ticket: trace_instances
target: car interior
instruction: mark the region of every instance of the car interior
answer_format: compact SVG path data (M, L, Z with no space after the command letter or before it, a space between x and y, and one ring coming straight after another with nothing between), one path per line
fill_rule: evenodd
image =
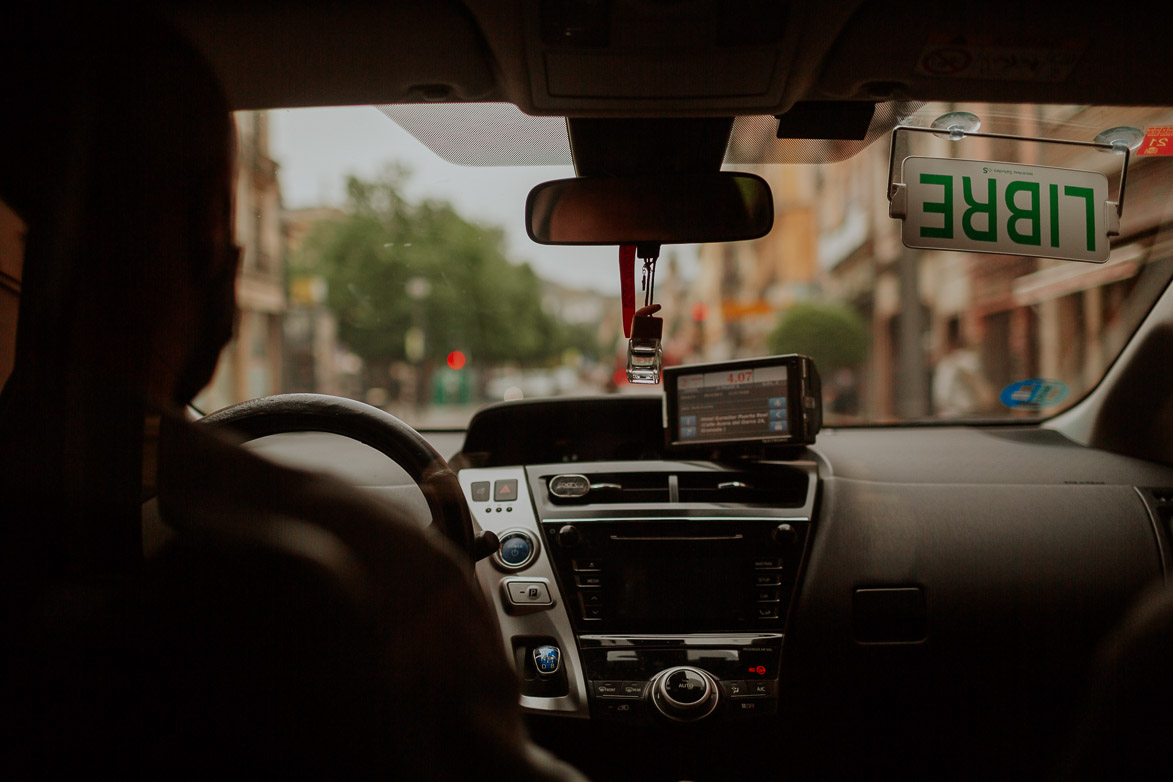
M1173 694L1173 92L1162 76L1167 28L1132 12L1021 3L716 0L167 1L109 11L112 28L124 14L155 14L201 53L223 87L233 112L373 105L441 157L476 166L574 165L574 176L535 186L527 203L516 203L516 224L537 244L595 246L644 272L643 308L624 313L622 389L555 397L495 398L458 426L431 427L334 394L272 395L217 410L200 424L233 434L254 454L333 474L389 504L422 528L431 523L471 568L500 633L499 653L516 676L517 702L532 740L592 779L1132 779L1167 772ZM884 402L846 400L843 373L798 347L753 354L696 350L676 361L663 322L676 316L667 260L674 246L795 251L796 173L827 189L826 165L858 163L891 245L828 233L810 255L852 240L846 261L811 261L824 283L894 315L883 326L888 352L869 352L866 393L893 377ZM69 181L41 179L26 148L35 136L71 170L106 152L71 142L71 128L86 124L86 107L19 102L60 76L52 62L54 13L71 14L70 3L15 18L0 34L21 133L1 136L0 196L17 215L69 204ZM1026 360L992 376L989 404L979 413L936 414L907 400L933 395L931 368L899 357L909 351L942 355L949 328L999 334L1008 357L1019 339L1078 347L1080 362ZM78 497L102 498L91 510L68 505L83 520L58 525L101 568L125 568L151 536L109 509L131 507L136 521L158 513L115 456L76 481ZM86 447L140 454L99 383L91 394L72 373L46 374L44 407L58 420L45 422L45 454L81 438ZM953 211L972 237L996 233L998 219L1017 249L953 243ZM949 326L917 288L949 291L962 324ZM115 272L87 277L96 300L136 283ZM9 531L6 590L18 594L20 536ZM1058 250L1077 211L1077 240L1102 254L1094 260ZM1077 314L1065 321L1046 296L1083 295ZM22 456L22 470L56 470L60 462L34 452ZM937 284L950 269L970 269L967 284ZM2 266L2 283L18 297L19 273ZM793 303L761 297L771 319ZM96 344L94 360L118 361L119 351ZM983 165L990 196L969 189ZM412 704L387 719L388 731L405 723ZM85 666L72 652L46 664ZM1081 343L1092 319L1105 335ZM85 621L80 602L61 621ZM100 703L77 711L103 719Z

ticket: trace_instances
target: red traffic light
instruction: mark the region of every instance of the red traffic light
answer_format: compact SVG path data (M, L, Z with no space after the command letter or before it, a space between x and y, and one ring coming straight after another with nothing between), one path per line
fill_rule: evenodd
M454 370L460 370L466 365L466 358L462 351L456 350L449 353L447 357L447 365Z

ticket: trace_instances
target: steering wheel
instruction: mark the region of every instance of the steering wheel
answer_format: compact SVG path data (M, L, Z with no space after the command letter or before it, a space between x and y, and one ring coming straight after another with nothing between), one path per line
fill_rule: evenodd
M201 424L230 430L248 440L274 434L296 432L326 432L345 436L363 443L379 451L400 465L420 488L429 506L433 525L462 551L470 562L475 561L476 546L471 514L457 478L443 457L414 429L391 414L362 402L328 395L300 393L277 395L251 400L226 408L200 419Z

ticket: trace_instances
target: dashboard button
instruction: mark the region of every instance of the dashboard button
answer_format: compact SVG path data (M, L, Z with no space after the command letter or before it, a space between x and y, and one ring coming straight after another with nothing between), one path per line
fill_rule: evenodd
M583 606L583 618L587 620L597 620L602 619L603 614L603 610L601 606Z
M751 681L747 682L748 690L749 697L776 697L776 682L772 680L759 680L757 681Z
M779 600L780 592L778 587L759 587L755 592L757 601L762 602L770 602Z
M756 611L757 617L763 619L770 619L778 617L778 604L774 603L757 604Z
M578 572L595 571L601 570L601 563L598 559L588 558L576 559L572 560L572 564L574 571Z
M547 584L539 581L531 581L511 580L506 582L506 591L510 602L515 605L547 605L552 603Z
M722 690L731 697L736 698L745 697L748 691L746 682L739 680L729 680L721 682Z
M526 530L515 529L499 532L499 546L494 558L497 564L507 570L521 570L532 563L537 553L536 541Z
M643 696L647 683L638 681L626 681L621 683L620 691L625 697L638 698Z
M472 482L470 487L471 499L475 502L487 502L490 498L490 483L487 481Z
M588 590L579 593L579 598L583 606L601 606L603 601L603 596L601 591L593 590Z
M597 697L606 698L611 698L622 697L622 682L614 681L594 681L593 686L594 693Z
M594 574L577 574L575 577L576 586L590 588L601 587L602 578L601 574L596 573Z
M731 701L730 708L730 714L733 716L756 716L770 714L776 712L777 704L776 700L763 698L758 699L748 698Z
M518 483L517 479L503 479L494 481L493 501L498 502L506 502L516 500L518 495Z
M595 704L600 714L608 717L622 719L631 719L637 717L637 713L638 702L631 699L599 699Z
M766 586L776 586L780 585L780 571L761 571L755 573L754 580L755 585L759 587Z
M755 558L753 561L753 565L755 569L777 569L782 567L782 561L777 558Z

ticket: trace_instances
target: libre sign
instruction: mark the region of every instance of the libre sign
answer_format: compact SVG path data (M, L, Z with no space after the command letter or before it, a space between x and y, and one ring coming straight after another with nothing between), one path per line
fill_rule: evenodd
M902 166L904 184L893 199L892 216L903 217L902 240L907 247L1035 256L1104 263L1109 257L1109 234L1115 227L1116 205L1108 203L1108 179L1101 173L1040 166L946 158L908 157Z

